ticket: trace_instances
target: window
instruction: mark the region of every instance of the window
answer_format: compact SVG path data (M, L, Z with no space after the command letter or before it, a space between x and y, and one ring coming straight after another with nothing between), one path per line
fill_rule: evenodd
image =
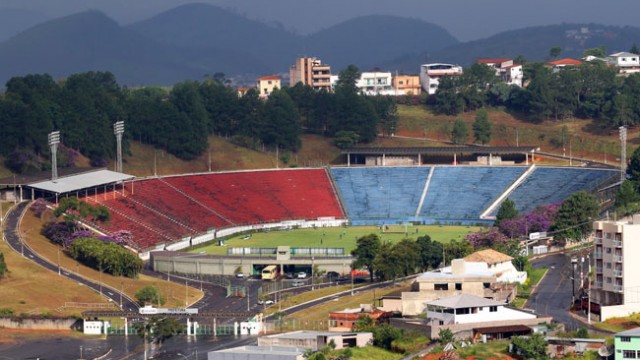
M448 284L444 283L446 284L434 284L434 290L448 290Z
M610 247L606 247L605 250L607 254L611 254L612 253L612 249Z
M607 277L606 279L606 283L610 284L612 283L612 279L611 277Z
M456 283L455 286L455 290L462 290L462 283Z
M497 312L497 306L490 306L489 309L490 312Z
M612 264L609 262L606 263L606 268L609 269L613 268L612 267Z
M631 338L629 337L621 337L621 342L631 342Z
M490 288L490 283L483 283L483 288L487 289Z
M636 351L634 350L623 350L623 358L634 359L636 358Z

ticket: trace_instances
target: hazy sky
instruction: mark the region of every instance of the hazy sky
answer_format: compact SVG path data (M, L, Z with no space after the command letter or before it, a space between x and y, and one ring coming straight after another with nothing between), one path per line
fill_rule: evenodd
M417 18L443 26L453 35L464 41L486 37L505 30L535 25L555 24L564 22L577 23L591 22L612 25L628 25L639 26L640 1L636 0L440 0L273 0L64 0L0 0L0 12L3 7L32 10L51 16L59 16L90 9L99 9L123 24L140 20L181 4L196 2L208 3L232 9L253 19L259 19L265 22L277 22L300 33L309 33L357 16L373 14L386 14Z

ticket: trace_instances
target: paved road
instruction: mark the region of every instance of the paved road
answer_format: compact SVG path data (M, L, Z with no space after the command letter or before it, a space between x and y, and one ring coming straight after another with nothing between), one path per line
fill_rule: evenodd
M572 300L572 273L570 255L562 254L555 254L531 261L534 268L539 268L546 267L549 269L546 275L538 285L536 290L528 300L525 307L532 309L538 314L548 316L552 316L556 322L564 323L567 330L573 330L585 326L570 315L569 310ZM576 281L576 288L578 284Z
M10 247L18 253L37 264L57 274L59 270L57 264L53 264L41 257L20 240L19 227L20 220L27 207L28 202L22 202L13 207L6 215L4 222L3 235ZM60 271L61 275L82 285L89 287L97 292L101 292L103 296L116 304L120 304L120 293L117 289L109 287L103 284L97 283L76 274L63 267ZM123 310L136 311L139 307L136 302L125 294L122 295Z

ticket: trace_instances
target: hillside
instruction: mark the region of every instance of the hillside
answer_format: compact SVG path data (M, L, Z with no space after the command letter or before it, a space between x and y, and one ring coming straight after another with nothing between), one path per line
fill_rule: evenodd
M0 8L0 41L4 41L21 32L48 19L46 15L36 12L22 9Z
M423 52L419 54L402 57L385 65L390 68L415 68L426 62L447 62L468 66L480 57L490 58L503 57L514 58L520 55L525 57L529 61L549 61L549 49L555 46L562 47L560 58L569 57L577 58L582 57L585 49L605 46L607 53L629 50L633 44L638 42L640 38L640 27L625 27L607 26L596 24L563 24L561 25L538 26L503 32L485 39L457 44L438 51L429 53Z
M353 19L308 36L297 35L279 27L270 26L211 5L201 4L189 4L172 9L146 20L123 27L99 11L88 11L48 21L32 27L0 44L0 84L13 77L33 73L50 73L55 79L83 71L100 70L113 72L122 85L169 85L188 79L200 80L207 75L223 72L231 77L243 75L244 83L252 83L257 76L272 73L287 73L296 56L318 56L333 67L335 74L352 62L364 70L383 64L399 56L422 51L434 51L457 42L445 29L422 21L388 16L370 16Z
M334 69L342 69L351 64L355 64L362 70L368 70L374 67L380 67L401 55L427 51L434 52L459 42L444 28L419 20L390 16L372 15L352 19L311 35L305 39L306 46L305 50L318 56L325 62L332 65ZM417 72L417 68L412 71Z
M197 71L184 65L173 49L159 45L129 30L123 29L115 22L100 12L89 11L49 21L31 28L5 42L0 44L0 82L5 83L10 77L32 73L48 73L56 77L62 77L74 73L92 70L108 70L113 72L122 83L129 84L170 83L199 75Z

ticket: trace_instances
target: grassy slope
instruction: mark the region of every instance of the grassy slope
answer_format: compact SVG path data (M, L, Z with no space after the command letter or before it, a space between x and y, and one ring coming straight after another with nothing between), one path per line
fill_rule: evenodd
M511 115L498 109L489 109L489 119L493 125L491 145L502 146L516 146L516 127L520 145L539 145L542 151L562 154L562 127L567 126L572 139L571 144L573 156L590 158L600 162L605 159L609 163L614 163L619 154L619 142L617 132L611 132L595 128L590 120L576 119L561 121L554 121L548 120L539 124L522 121ZM402 135L414 137L426 137L433 140L448 141L450 130L457 117L433 114L426 106L414 106L398 105L399 118L398 135ZM468 112L458 116L469 126L469 142L473 142L472 124L475 119L475 112ZM640 132L636 130L629 130L629 145L640 145ZM565 138L565 154L569 156L569 139Z
M348 254L355 246L356 238L373 233L380 235L383 241L396 242L406 237L404 232L382 233L378 227L372 226L365 227L329 228L307 229L298 229L286 231L279 231L263 232L252 234L250 239L244 239L245 235L234 236L226 241L226 248L212 244L192 250L194 252L204 251L211 254L226 254L227 247L276 247L280 245L288 245L294 247L343 247ZM448 242L452 239L460 240L467 234L478 230L478 227L454 226L417 226L408 228L408 237L413 239L426 234L430 235L432 239L442 242ZM404 231L403 227L395 226L391 228L396 231Z
M123 288L125 293L133 298L136 292L145 286L150 285L157 287L161 293L166 299L166 306L171 307L180 307L184 306L186 293L184 284L177 284L154 278L143 275L139 275L137 279L133 279L122 277L117 277L106 274L102 274L98 271L80 264L63 252L60 252L60 263L63 268L70 272L76 272L83 276L97 281L101 281L105 284L114 288L119 289ZM58 262L58 247L39 233L42 221L27 211L20 228L25 234L26 243L40 255L54 264ZM202 292L198 289L190 287L188 291L188 300L190 304L196 301L202 297ZM48 287L46 283L39 284L44 288ZM75 289L79 288L76 284Z
M55 311L66 302L109 303L95 292L85 287L79 286L74 282L47 270L24 258L9 247L5 241L0 241L0 250L4 255L9 272L0 282L0 308L12 309L16 315L24 313L29 314L50 314L56 316L65 316L78 315L86 309L66 308L61 312ZM10 204L2 203L4 213L9 208Z

